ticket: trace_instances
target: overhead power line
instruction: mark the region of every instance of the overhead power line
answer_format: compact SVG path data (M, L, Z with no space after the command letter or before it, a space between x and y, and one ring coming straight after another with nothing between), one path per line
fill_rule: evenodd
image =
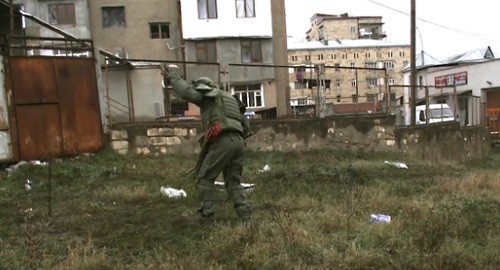
M466 31L461 29L451 27L440 24L421 18L415 18L418 20L434 26L439 27L446 30L451 31L467 36L473 36L477 38L489 41L499 41L500 37L498 36L489 36L484 34ZM404 15L406 16L410 16L411 15L407 12L402 11L374 0L364 0L390 10Z

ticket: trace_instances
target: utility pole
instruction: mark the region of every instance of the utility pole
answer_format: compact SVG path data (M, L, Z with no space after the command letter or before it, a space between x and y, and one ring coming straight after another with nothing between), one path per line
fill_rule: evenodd
M285 7L284 0L269 0L271 3L272 25L272 30L273 38L272 36L273 48L273 64L280 66L288 66L288 60L287 39L286 30ZM290 90L288 74L288 69L283 67L275 67L275 78L277 110L277 116L280 117L292 114L291 113L290 98Z
M416 101L417 97L416 88L416 58L416 9L416 0L411 0L411 53L410 60L411 64L410 79L410 85L411 93L410 97L411 107L411 122L410 120L411 125L416 125Z

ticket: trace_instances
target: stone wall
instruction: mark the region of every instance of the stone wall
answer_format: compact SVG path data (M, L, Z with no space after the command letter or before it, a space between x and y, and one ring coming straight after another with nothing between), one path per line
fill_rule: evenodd
M390 152L394 151L417 156L432 162L449 163L458 163L483 157L490 151L490 140L487 128L480 127L461 129L457 123L442 125L433 125L408 128L396 127L394 116L377 115L359 116L328 117L323 119L301 119L259 120L251 121L251 127L253 135L246 140L248 149L259 151L300 151L316 149L336 149ZM191 154L199 152L198 138L202 132L199 122L177 122L169 123L155 122L132 125L117 125L110 127L109 146L116 151L123 154L152 155L157 156L172 153L184 153Z

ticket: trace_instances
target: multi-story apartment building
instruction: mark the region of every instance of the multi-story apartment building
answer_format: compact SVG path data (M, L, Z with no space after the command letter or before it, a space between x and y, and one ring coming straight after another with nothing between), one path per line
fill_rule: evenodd
M410 45L393 43L382 40L385 36L382 27L381 17L349 17L346 13L340 16L320 14L315 14L311 19L311 28L307 33L308 42L288 43L288 60L290 65L294 65L298 67L290 71L291 103L300 113L300 107L316 106L322 97L325 101L327 114L358 111L375 111L379 108L377 104L381 101L389 98L393 101L403 96L402 88L396 92L387 93L387 85L402 84L403 80L401 71L410 61ZM325 65L325 70L318 73L316 68L309 68L316 65ZM320 85L318 89L318 80Z
M346 13L340 15L322 14L314 14L311 19L311 27L306 33L306 39L309 41L320 40L337 39L341 40L346 39L369 39L380 40L386 37L386 35L382 28L383 24L381 16L350 16Z
M245 103L250 111L262 110L276 106L276 93L274 81L274 69L263 65L273 65L273 53L271 0L201 0L197 1L181 0L182 24L186 61L199 63L187 65L186 72L188 79L194 79L201 76L207 76L220 83L222 87L232 91ZM206 64L208 63L219 63L221 66Z
M109 58L105 62L103 54L98 59L103 68L102 77L103 84L108 94L106 100L108 111L108 119L114 122L129 121L145 121L154 120L172 114L172 105L168 95L164 95L162 80L162 64L155 61L183 61L182 52L179 46L182 39L179 25L180 19L180 12L179 1L151 0L146 1L126 0L89 0L90 22L92 33L92 38L96 47L126 60L127 61L116 61Z
M91 39L91 33L89 17L88 0L67 0L63 1L51 0L14 0L13 3L24 11L49 24L54 26L63 31L81 39ZM27 45L40 45L54 47L49 49L35 49L28 51L28 54L43 55L65 56L69 55L74 56L76 51L72 50L64 50L65 42L58 40L46 40L42 41L35 39L27 39ZM29 37L59 38L63 37L56 32L46 27L39 23L29 20L25 20L25 35ZM83 54L89 56L88 52Z
M92 30L92 37L95 43L98 47L119 55L134 59L150 59L180 61L183 59L179 49L174 47L172 44L178 44L182 41L179 29L179 5L178 1L152 0L145 1L125 0L88 0L90 8L90 18Z

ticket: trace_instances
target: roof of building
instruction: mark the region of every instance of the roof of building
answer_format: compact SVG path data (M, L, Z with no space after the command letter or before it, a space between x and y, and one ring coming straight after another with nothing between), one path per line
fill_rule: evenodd
M332 14L318 13L314 13L310 20L313 21L316 17L320 17L324 20L346 19L350 19L367 18L382 18L382 16L351 16L347 13L339 14L341 15Z
M418 69L430 66L440 65L444 63L426 52L424 51L419 52L421 53L417 53L415 57L416 67ZM406 70L411 68L411 63L409 63L402 70Z
M479 48L462 53L452 56L441 62L445 63L449 63L472 62L482 61L487 60L494 59L495 57L492 50L491 50L490 46L488 46L483 48Z
M488 46L484 48L480 48L472 50L452 56L444 60L440 61L425 52L421 53L417 53L416 58L416 69L423 69L433 67L439 67L456 65L465 64L474 64L494 60L496 59L494 55L493 50ZM410 63L404 67L403 72L407 72L411 67L411 63ZM424 61L421 60L424 59Z
M355 40L340 40L318 41L310 41L294 42L292 41L288 42L288 50L299 50L322 49L335 49L350 48L383 47L410 47L410 44L398 43L380 40L362 39Z

